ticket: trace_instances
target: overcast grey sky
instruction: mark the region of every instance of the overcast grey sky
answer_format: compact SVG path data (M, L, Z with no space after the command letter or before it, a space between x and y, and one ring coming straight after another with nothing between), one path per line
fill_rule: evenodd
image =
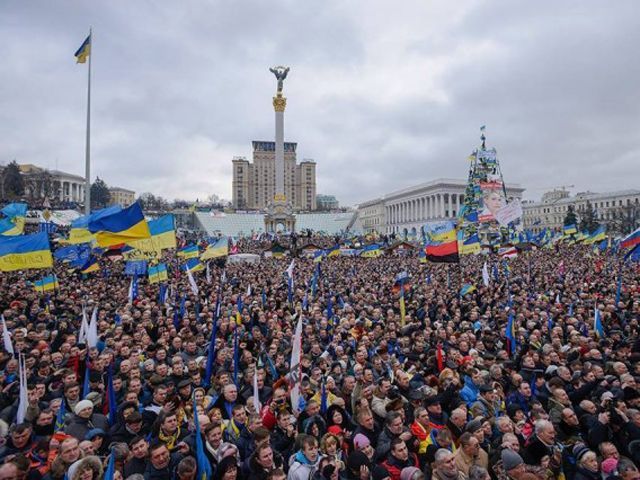
M489 144L496 147L506 181L526 186L525 198L537 198L550 186L575 184L577 190L605 191L640 187L640 1L521 1L503 0L409 1L288 0L162 1L41 1L5 0L0 3L0 162L18 161L83 174L86 95L86 65L76 65L73 55L93 25L92 176L99 175L109 184L173 198L193 199L214 193L231 199L231 160L234 155L251 156L251 140L274 138L272 99L276 82L268 67L279 63L292 67L284 87L288 100L285 122L285 140L298 142L298 156L316 159L318 193L335 194L343 204L353 204L393 190L441 177L466 178L468 153L478 144L479 126L486 124Z

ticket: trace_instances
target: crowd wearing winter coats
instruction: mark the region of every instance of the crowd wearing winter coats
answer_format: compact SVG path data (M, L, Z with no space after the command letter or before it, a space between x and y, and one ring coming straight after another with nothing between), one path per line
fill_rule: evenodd
M198 435L212 477L218 480L398 480L611 479L638 480L640 456L640 271L637 263L624 263L622 255L577 245L521 252L517 258L504 259L494 255L463 255L460 264L423 263L416 255L384 255L378 258L330 257L319 263L307 258L264 258L257 264L210 262L207 271L194 272L195 290L173 254L166 255L171 277L161 286L140 278L136 298L130 302L131 277L124 274L124 260L114 255L100 259L101 270L85 276L56 264L59 288L42 295L30 285L41 273L33 271L0 275L0 303L14 353L1 349L0 478L100 480L107 475L120 479L201 479L203 472L197 461ZM97 343L90 346L82 330L83 310L88 318L95 311ZM295 328L302 321L300 364L291 365ZM26 373L26 411L20 413L20 368ZM239 251L259 251L264 242L238 242ZM460 292L463 285L476 286L468 294ZM486 262L489 278L481 273Z

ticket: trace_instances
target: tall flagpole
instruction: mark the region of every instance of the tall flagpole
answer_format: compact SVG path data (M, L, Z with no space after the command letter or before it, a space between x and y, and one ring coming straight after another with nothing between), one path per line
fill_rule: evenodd
M85 167L85 214L89 216L91 209L91 195L90 190L91 186L90 167L90 118L91 96L91 66L93 54L93 48L92 29L90 26L89 42L90 46L88 72L87 106L86 135Z

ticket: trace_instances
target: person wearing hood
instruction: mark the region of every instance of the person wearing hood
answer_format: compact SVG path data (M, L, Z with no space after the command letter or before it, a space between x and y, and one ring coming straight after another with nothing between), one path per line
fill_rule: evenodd
M317 439L309 435L307 435L301 439L301 449L292 456L289 462L288 480L309 480L309 479L316 468L320 460L319 449Z
M407 467L417 467L419 464L417 457L414 453L409 452L405 441L400 438L394 438L391 442L390 451L385 459L381 464L389 473L392 480L400 480L400 476L403 469Z
M103 469L99 456L90 455L75 462L68 468L67 477L70 480L98 480L102 479Z
M74 406L74 414L65 428L65 433L74 437L80 441L85 439L86 434L90 431L97 428L107 432L109 429L108 421L104 415L95 413L93 412L94 406L92 402L88 400L82 400Z

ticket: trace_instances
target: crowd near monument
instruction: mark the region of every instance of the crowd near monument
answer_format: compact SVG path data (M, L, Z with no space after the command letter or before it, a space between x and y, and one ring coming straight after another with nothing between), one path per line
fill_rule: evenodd
M562 227L553 228L523 221L522 187L505 183L510 169L487 144L486 130L482 126L480 144L460 169L461 182L443 179L373 200L344 218L344 228L316 227L331 217L308 213L315 193L315 165L306 189L287 194L286 155L293 144L284 142L285 83L291 68L279 66L270 69L276 78L273 195L254 216L260 223L260 232L246 213L189 209L173 212L145 211L140 202L91 210L90 193L78 188L74 200L86 194L87 210L68 217L57 212L47 200L37 207L15 198L0 209L0 389L0 479L93 480L285 480L551 480L640 479L640 227L630 224L613 231L600 216L567 210ZM238 222L231 234L215 230L213 217ZM76 53L79 63L91 58L91 34ZM87 107L86 173L90 173L89 111ZM292 197L304 195L305 208Z

